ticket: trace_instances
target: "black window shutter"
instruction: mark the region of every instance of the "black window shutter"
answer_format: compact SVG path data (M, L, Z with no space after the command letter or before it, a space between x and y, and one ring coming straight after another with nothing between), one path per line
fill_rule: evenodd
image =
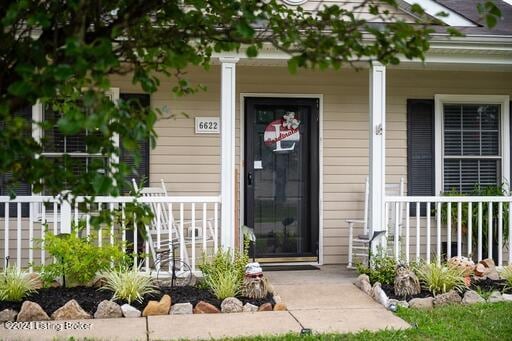
M138 142L141 159L140 164L136 167L136 171L125 179L125 182L131 184L134 178L139 186L144 179L143 186L149 186L149 171L150 145L149 140ZM120 98L124 101L138 101L142 107L150 107L150 94L135 94L121 93ZM135 160L132 154L128 151L124 150L122 142L121 143L121 155L120 160L124 163L135 166ZM132 186L124 186L122 192L123 194L127 194L130 190Z
M408 172L407 191L409 196L426 196L435 195L435 150L434 99L408 99L407 104L407 168ZM410 216L416 215L416 208L414 204L410 205ZM421 216L426 216L426 205L421 205L420 212Z
M0 196L9 196L13 194L17 196L27 196L31 195L31 188L30 184L22 182L18 183L14 186L10 186L9 182L12 176L12 173L5 173L0 175ZM32 118L32 106L27 106L15 113L16 116L19 116L30 122L31 122ZM17 204L9 204L9 217L17 217ZM21 204L21 211L22 217L29 217L29 204ZM4 204L0 204L0 217L5 217L5 208ZM31 135L31 129L26 134L29 138ZM0 122L0 130L2 127L4 122Z

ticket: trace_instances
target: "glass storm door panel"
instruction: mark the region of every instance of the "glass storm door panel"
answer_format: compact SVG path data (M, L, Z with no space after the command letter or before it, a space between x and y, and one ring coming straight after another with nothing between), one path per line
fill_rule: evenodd
M318 253L318 99L264 98L246 98L245 179L245 224L254 229L256 240L254 251L257 258L317 257Z

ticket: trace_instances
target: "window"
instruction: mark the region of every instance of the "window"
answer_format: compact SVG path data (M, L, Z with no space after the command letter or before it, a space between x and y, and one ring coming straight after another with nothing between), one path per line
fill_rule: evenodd
M508 183L508 179L504 179L509 173L509 135L508 115L504 115L508 110L508 96L463 96L437 95L436 100L436 164L442 167L436 166L436 193L454 191L468 193L479 187L494 186Z

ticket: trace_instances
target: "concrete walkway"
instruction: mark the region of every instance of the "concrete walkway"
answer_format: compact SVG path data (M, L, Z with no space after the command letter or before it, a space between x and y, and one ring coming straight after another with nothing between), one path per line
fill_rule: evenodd
M304 328L310 328L315 333L334 332L341 333L390 328L409 328L408 324L388 311L364 294L352 284L355 274L339 266L324 266L322 270L300 271L266 272L277 291L287 305L289 310L285 312L267 312L228 314L156 316L147 318L104 320L82 320L75 326L64 322L52 321L41 324L27 325L25 330L11 330L5 325L0 327L0 340L38 340L65 339L71 336L99 340L158 340L203 339L283 334L293 332L298 333Z

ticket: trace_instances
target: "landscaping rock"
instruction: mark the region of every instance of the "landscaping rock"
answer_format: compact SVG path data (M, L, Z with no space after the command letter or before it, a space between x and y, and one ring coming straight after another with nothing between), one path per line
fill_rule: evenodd
M433 309L433 297L428 297L424 298L416 298L412 299L408 302L410 308L421 309L423 309L428 310Z
M76 300L72 299L63 306L58 309L51 315L52 319L57 320L67 320L86 319L90 319L93 317L82 309Z
M465 276L469 276L474 272L475 266L474 261L466 257L460 256L461 257L456 256L451 258L447 261L447 265L454 267L463 271L464 275Z
M372 288L369 279L368 275L364 274L360 274L354 283L357 287L361 289L362 291L371 296L372 294Z
M103 300L103 301L99 303L96 311L94 315L94 318L119 318L123 316L123 313L121 307L116 303L112 301L107 300Z
M221 312L224 313L233 313L242 312L243 310L243 303L238 299L234 297L229 297L225 299L224 299L222 303L221 304Z
M250 303L246 303L243 307L243 312L257 312L258 310L258 306L254 305Z
M485 299L481 297L478 293L472 290L467 290L469 291L466 291L462 300L462 304L468 305L485 302Z
M434 297L433 302L434 307L445 306L443 305L454 304L460 304L462 300L462 299L458 293L458 292L454 290L450 290L449 292L442 294L440 294Z
M282 303L282 299L279 295L275 295L274 294L273 299L275 303L275 304Z
M29 301L25 301L22 305L20 311L17 316L16 321L20 322L23 321L45 321L50 319L46 313L41 307L41 306L36 303Z
M495 268L494 269L486 273L486 278L496 281L500 279L500 278L499 274Z
M43 288L43 282L39 274L34 272L26 275L27 277L27 279L32 280L34 284L34 289L37 290Z
M402 301L395 299L389 299L387 308L389 309L389 306L393 305L393 304L398 307L399 306L405 308L409 308L409 303L406 301Z
M160 301L155 301L153 300L149 301L142 314L144 316L165 315L169 314L170 309L171 305L171 298L170 296L166 294L167 295L163 295Z
M122 313L125 318L136 318L141 316L141 312L139 310L132 306L128 304L123 304L121 307Z
M17 316L18 312L12 309L5 309L0 312L0 322L15 321Z
M504 299L501 293L497 291L493 291L489 297L488 300L489 303L501 302L505 300Z
M388 300L389 300L386 294L382 288L381 289L381 285L378 281L377 283L375 283L372 289L372 296L374 299L376 301L383 305L385 307L389 306L388 305Z
M270 303L265 303L261 305L258 309L259 312L264 311L270 311L274 310L272 308L272 304Z
M193 312L193 307L191 303L187 302L188 303L178 303L174 304L171 308L171 312L170 313L174 315L185 315L192 314Z
M216 313L220 313L220 311L218 308L211 304L204 301L199 301L201 302L198 302L193 310L193 313L196 314L205 314Z
M502 294L502 297L504 301L511 301L512 303L512 294Z
M103 276L98 276L96 277L87 284L92 287L97 288L103 287L106 283L106 278Z
M500 278L498 273L493 259L489 258L482 260L476 265L475 270L475 275L478 277L484 278L488 278L492 280L497 280Z
M287 311L287 308L285 304L283 303L279 303L275 304L275 305L273 310L276 311Z

